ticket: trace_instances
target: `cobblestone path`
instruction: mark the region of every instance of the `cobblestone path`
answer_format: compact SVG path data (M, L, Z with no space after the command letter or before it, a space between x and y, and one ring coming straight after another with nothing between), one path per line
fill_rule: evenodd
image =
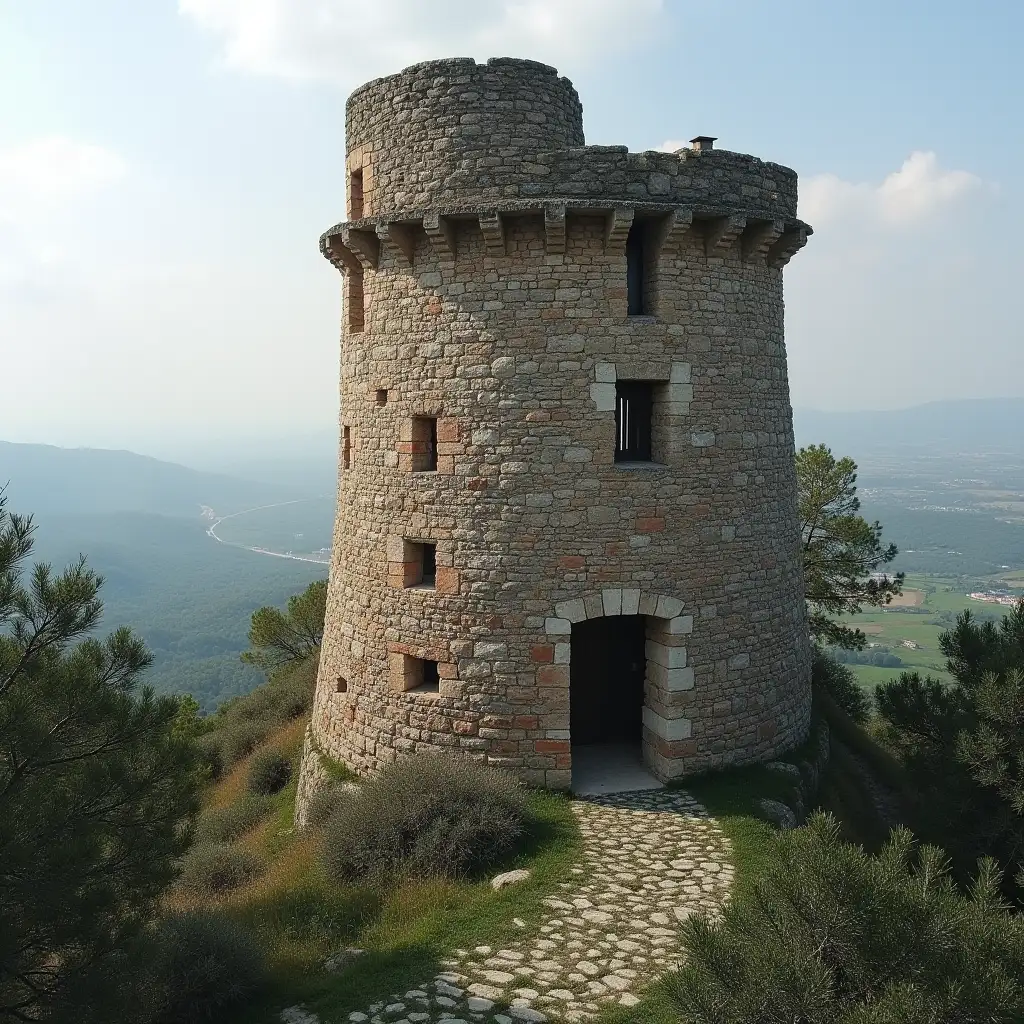
M554 1021L578 1022L593 1018L604 1004L635 1005L644 985L679 965L678 924L696 910L719 910L734 880L727 839L707 813L693 798L677 790L599 796L573 802L584 842L584 862L571 870L578 878L561 883L560 892L543 900L549 911L538 928L524 925L521 939L507 948L459 950L441 964L446 970L424 984L341 1018L355 1024L433 1024L438 1021L491 1024ZM294 1006L280 1015L284 1024L319 1024L316 1017Z

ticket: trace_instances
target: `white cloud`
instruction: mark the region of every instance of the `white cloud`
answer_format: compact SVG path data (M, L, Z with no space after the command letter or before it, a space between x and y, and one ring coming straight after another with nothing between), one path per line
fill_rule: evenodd
M589 60L613 51L625 50L651 34L664 11L664 0L433 0L429 3L422 0L179 0L179 11L220 42L224 64L237 70L298 80L323 79L348 87L423 60L462 54L482 58L505 55L528 57L557 65Z
M800 215L816 227L851 216L870 220L888 226L906 226L926 220L981 187L981 179L967 171L942 169L934 152L914 151L899 169L891 173L879 184L857 183L844 180L833 174L823 174L811 178L801 186Z
M670 139L661 143L656 149L665 152L675 152L681 149L689 149L691 144L687 141Z

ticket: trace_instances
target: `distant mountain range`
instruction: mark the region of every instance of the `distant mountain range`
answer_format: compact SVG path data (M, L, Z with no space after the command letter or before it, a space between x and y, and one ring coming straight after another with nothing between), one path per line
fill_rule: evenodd
M797 446L825 442L838 453L856 456L865 453L886 451L895 454L908 449L930 449L946 455L1024 452L1024 398L970 399L935 402L899 410L843 412L828 412L798 408L793 411Z
M264 504L308 496L309 492L294 486L248 480L222 474L205 472L127 451L83 448L68 449L46 445L0 442L0 486L7 485L8 509L41 517L52 514L66 516L137 512L198 519L201 505L212 506L220 515Z

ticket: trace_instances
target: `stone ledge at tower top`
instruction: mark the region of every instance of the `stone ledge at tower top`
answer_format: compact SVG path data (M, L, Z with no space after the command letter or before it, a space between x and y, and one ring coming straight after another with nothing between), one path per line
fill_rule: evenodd
M544 64L508 58L493 58L485 64L462 58L419 64L367 84L350 95L346 110L348 167L358 166L363 174L363 216L384 217L406 210L540 198L652 201L714 207L770 219L796 220L797 176L791 168L721 149L631 153L623 146L585 146L581 103L572 83Z

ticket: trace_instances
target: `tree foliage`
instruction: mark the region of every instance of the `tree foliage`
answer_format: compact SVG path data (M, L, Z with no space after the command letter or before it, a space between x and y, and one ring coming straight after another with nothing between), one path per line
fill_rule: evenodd
M980 1022L1018 1022L1024 1012L1024 918L1009 914L1000 899L998 870L986 861L966 895L953 882L942 852L931 846L915 851L909 831L897 830L877 858L840 839L840 825L830 816L817 814L807 827L778 835L767 872L751 891L739 893L716 922L704 914L690 918L683 927L689 962L669 983L681 1020L693 1024L928 1024L941 1021Z
M921 826L929 836L944 837L963 871L969 870L980 855L994 856L1010 878L1016 873L1016 899L1024 899L1024 605L1023 601L998 624L977 621L969 610L959 615L955 629L942 633L939 644L955 682L952 686L908 672L877 690L876 703L886 728L886 739L902 758L920 791Z
M253 613L249 637L252 650L242 653L242 660L268 670L308 658L319 649L323 636L327 594L327 580L314 581L302 593L289 598L285 613L274 607L263 606Z
M836 459L825 445L813 445L797 451L796 464L806 597L809 605L811 634L823 642L846 648L862 649L866 639L862 631L844 626L835 621L835 616L859 612L864 605L886 605L902 591L903 573L878 579L871 576L879 566L891 563L898 553L895 544L882 545L882 524L869 522L859 515L860 503L856 495L857 466L851 458Z
M84 1020L83 993L97 993L101 979L115 984L109 972L94 970L99 963L114 963L151 915L155 903L170 881L188 835L183 826L197 810L197 756L180 702L138 686L138 678L151 659L145 647L127 628L119 628L102 641L89 636L101 618L100 579L81 559L58 574L38 563L24 580L24 564L32 549L32 518L6 512L6 498L0 491L0 1019L33 1020L75 1000Z

